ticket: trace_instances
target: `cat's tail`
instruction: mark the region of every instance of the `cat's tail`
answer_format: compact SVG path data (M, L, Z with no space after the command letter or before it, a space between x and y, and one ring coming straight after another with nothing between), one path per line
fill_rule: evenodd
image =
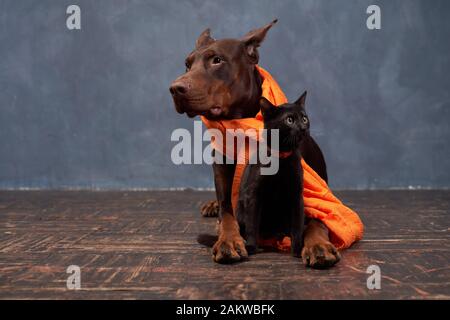
M197 242L200 244L211 248L217 242L218 238L218 236L217 235L205 234L199 234L197 237Z

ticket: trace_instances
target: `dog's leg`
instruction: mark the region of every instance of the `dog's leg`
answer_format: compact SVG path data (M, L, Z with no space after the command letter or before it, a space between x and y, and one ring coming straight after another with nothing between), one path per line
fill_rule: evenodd
M292 211L291 237L291 254L296 257L301 257L303 242L304 217L304 209L303 200L301 199L300 201L296 201L296 205L293 206Z
M216 197L216 200L213 200L205 202L201 207L200 211L202 216L205 217L217 217L219 214L219 205ZM212 152L212 156L214 159L215 155L215 151L213 148ZM213 169L214 171L214 166Z
M321 222L312 218L307 225L304 234L304 246L302 252L303 263L308 266L315 268L325 268L330 267L340 261L340 254L333 244L330 242L328 228Z
M219 207L219 218L220 222L219 229L218 240L213 247L213 260L219 263L228 263L238 261L248 256L245 246L245 240L240 236L239 227L236 218L233 214L231 200L231 194L233 178L235 169L235 165L225 164L213 164L214 176L217 200Z

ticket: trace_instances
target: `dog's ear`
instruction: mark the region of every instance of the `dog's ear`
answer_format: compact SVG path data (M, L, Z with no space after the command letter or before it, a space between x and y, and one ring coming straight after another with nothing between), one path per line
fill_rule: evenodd
M305 103L307 92L306 90L295 102L296 105L299 106L304 109L305 107Z
M270 23L261 28L253 30L247 33L241 40L245 44L248 56L250 57L252 63L257 64L259 60L259 55L257 49L264 40L268 30L279 20L275 19Z
M264 118L265 119L273 114L276 109L276 105L275 107L270 101L263 97L261 97L260 100L260 105L262 114Z
M215 40L210 35L210 29L208 28L205 30L204 30L198 38L196 42L196 49L203 46L208 45L214 42Z

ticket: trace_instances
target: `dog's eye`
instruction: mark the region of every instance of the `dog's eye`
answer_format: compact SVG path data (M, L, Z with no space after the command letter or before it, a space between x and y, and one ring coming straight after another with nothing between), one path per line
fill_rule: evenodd
M185 64L186 70L187 73L190 69L192 67L187 63Z
M212 64L220 64L223 60L223 59L217 56L215 56L212 61Z
M307 124L308 122L308 118L305 116L303 116L302 119L303 124Z
M294 122L294 118L292 116L288 116L286 119L286 123L290 125L292 125Z

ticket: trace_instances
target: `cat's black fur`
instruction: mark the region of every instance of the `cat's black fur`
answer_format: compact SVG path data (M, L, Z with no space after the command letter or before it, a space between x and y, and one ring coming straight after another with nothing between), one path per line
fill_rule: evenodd
M258 239L291 237L291 251L294 256L300 257L303 244L304 212L303 195L303 173L301 163L301 145L309 136L309 120L305 110L306 91L296 102L284 104L276 107L263 97L260 102L264 120L264 128L268 130L267 137L270 137L270 130L279 129L279 151L282 155L279 159L279 168L277 173L273 175L261 175L261 169L263 165L259 162L247 165L242 178L237 211L237 216L241 233L246 241L246 247L250 254L258 250ZM267 143L270 151L271 146L270 139ZM278 154L276 150L271 155Z

